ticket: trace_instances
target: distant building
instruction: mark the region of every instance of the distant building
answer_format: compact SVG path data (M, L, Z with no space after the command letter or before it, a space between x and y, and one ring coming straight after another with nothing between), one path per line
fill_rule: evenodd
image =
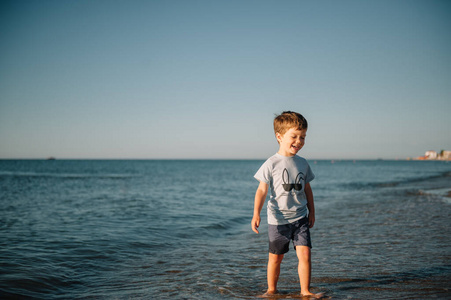
M426 159L437 159L438 155L436 151L430 150L428 151L426 151L425 156Z
M445 151L441 151L439 159L446 160L451 160L451 151L447 151L443 150Z
M447 151L443 150L439 153L435 151L431 150L427 151L426 151L424 156L421 156L414 159L419 160L444 160L451 161L451 151Z

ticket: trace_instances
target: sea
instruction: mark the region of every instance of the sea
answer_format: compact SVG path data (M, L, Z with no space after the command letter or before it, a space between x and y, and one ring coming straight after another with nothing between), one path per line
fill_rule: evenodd
M262 224L258 235L251 230L254 196L258 183L253 176L264 160L0 160L0 299L260 299L266 290L266 268L268 253L266 210L262 211ZM312 292L324 293L323 299L451 299L451 162L437 161L344 160L308 160L316 177L311 183L315 199L316 222L312 230ZM278 288L280 293L270 299L301 299L295 250L291 248L284 258Z

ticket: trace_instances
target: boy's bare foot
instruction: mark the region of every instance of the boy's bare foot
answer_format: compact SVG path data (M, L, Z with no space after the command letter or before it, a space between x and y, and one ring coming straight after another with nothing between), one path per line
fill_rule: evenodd
M262 296L263 297L270 297L275 295L279 293L278 292L277 290L275 291L269 290L265 292Z
M324 297L325 293L319 293L313 294L315 293L306 292L308 293L301 293L301 295L304 299L304 297L310 299L322 299L320 298Z

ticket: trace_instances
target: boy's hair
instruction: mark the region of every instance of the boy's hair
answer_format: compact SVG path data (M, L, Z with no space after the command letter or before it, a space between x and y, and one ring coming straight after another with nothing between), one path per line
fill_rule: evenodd
M295 128L300 130L304 130L308 129L308 124L306 119L300 114L295 112L289 111L284 111L279 115L275 117L274 122L274 131L276 135L278 133L282 135L287 131L292 128Z

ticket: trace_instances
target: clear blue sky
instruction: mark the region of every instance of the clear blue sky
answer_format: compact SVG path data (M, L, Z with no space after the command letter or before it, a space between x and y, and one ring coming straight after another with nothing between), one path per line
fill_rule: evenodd
M0 1L0 158L168 158L266 158L278 150L272 130L272 121L275 113L290 109L302 113L309 121L307 141L300 155L313 159L405 158L423 155L426 150L451 150L451 1L424 0L326 1L229 1L110 1L80 0L32 1Z

